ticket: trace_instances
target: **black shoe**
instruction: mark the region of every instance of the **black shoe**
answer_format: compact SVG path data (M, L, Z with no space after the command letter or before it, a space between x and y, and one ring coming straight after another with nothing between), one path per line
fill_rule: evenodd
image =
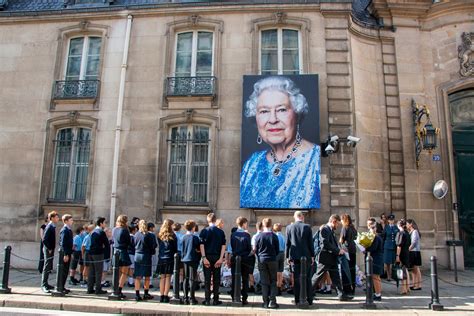
M265 302L263 303L262 304L262 308L267 309L268 308L268 304L269 303Z
M149 287L150 289L154 288L153 284L150 284Z
M248 292L251 293L255 293L255 288L256 287L253 286L249 287L249 288Z
M211 306L211 302L208 300L204 300L202 303L202 305L207 306Z
M160 297L160 303L163 303L164 301L164 297L166 296L162 295Z
M192 305L197 305L200 303L195 299L193 298L189 300L189 304Z
M154 296L153 296L149 294L144 294L143 299L144 300L150 300L154 299Z
M74 278L71 278L69 281L69 285L75 285L73 286L79 285L80 282Z
M223 303L223 302L219 300L213 300L213 304L212 305L216 306L224 304Z
M72 291L69 289L65 289L67 288L63 289L63 291L62 292L66 294L68 294Z
M95 291L96 296L97 295L101 295L109 293L108 292L104 290L97 290L99 291Z
M331 290L322 289L318 291L319 294L326 295L330 295L332 294L332 290Z
M382 296L381 295L379 296L374 295L373 298L374 301L382 301Z
M289 289L287 292L287 294L294 294L294 290L293 289Z
M54 286L47 284L46 287L47 289L52 290L54 289Z
M410 287L410 290L414 291L418 291L422 290L421 286L420 288Z
M87 290L86 294L93 294L96 292L93 290Z
M353 297L346 295L342 294L344 295L342 295L338 297L339 299L339 301L349 301L353 299Z
M278 309L279 307L279 305L275 302L271 302L269 303L267 308L270 309Z
M51 293L51 289L50 289L47 287L44 286L41 288L44 293Z
M164 296L163 304L164 303L170 303L170 297L168 296Z
M127 297L125 294L121 293L119 295L120 299L126 299Z
M248 300L246 299L244 300L242 300L242 305L244 306L249 304Z
M106 288L111 286L110 282L108 281L104 281L106 282L102 283L102 287L105 287Z
M140 295L136 295L135 297L135 301L137 301L138 302L143 300L143 299Z

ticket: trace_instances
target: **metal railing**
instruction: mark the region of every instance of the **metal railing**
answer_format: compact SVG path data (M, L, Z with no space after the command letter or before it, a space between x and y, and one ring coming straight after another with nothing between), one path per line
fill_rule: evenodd
M53 99L57 100L60 99L93 99L97 98L100 85L100 80L67 80L65 81L56 81L54 85L53 94Z
M166 96L215 96L216 90L217 78L213 76L201 76L197 77L168 77L166 81Z

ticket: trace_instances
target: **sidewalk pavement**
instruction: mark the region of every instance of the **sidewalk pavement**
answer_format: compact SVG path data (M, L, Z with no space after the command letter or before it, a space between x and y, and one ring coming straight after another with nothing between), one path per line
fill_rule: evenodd
M365 293L362 288L357 288L355 300L348 302L339 302L334 295L318 295L315 303L306 310L297 309L290 301L294 298L286 293L282 296L276 297L281 309L275 310L268 310L261 308L261 296L251 294L249 298L250 305L245 307L232 307L229 295L221 294L222 306L210 307L202 306L174 305L159 303L159 292L156 287L150 291L156 299L146 302L138 302L133 301L134 293L132 288L125 288L124 292L129 298L124 301L111 301L105 296L86 295L85 289L78 286L66 286L73 291L65 297L53 297L49 294L44 294L40 288L40 276L36 271L12 269L10 273L10 279L9 286L12 290L12 294L0 294L0 307L62 310L65 315L67 311L118 314L190 315L284 315L284 316L321 313L328 315L376 315L403 314L403 316L414 315L436 315L441 313L445 315L474 315L474 271L465 271L459 272L459 283L454 283L454 275L452 271L440 270L439 275L440 302L444 305L445 311L441 312L430 311L428 304L431 300L430 290L431 286L429 271L424 271L422 279L422 291L413 291L407 296L398 295L395 282L383 282L383 302L376 302L377 310L364 310ZM197 298L201 303L204 294L201 289L197 294ZM55 272L50 277L50 284L54 284ZM221 293L226 293L227 289L221 289ZM109 294L112 288L108 288Z

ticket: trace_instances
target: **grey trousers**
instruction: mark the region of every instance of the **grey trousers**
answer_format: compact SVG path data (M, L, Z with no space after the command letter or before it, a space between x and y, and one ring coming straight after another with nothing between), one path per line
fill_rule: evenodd
M88 277L88 292L92 292L94 289L94 284L95 286L95 291L96 293L102 289L101 286L102 275L103 269L103 263L104 257L103 253L98 255L92 255L90 256L92 261L89 266Z
M48 282L49 276L53 268L54 253L54 249L50 252L46 247L43 247L44 262L42 274L41 285L42 287L46 287L48 286Z
M262 295L264 303L268 304L269 302L276 303L276 297L278 292L277 289L277 271L278 265L277 261L270 261L266 262L259 262L258 267L260 274L262 290Z

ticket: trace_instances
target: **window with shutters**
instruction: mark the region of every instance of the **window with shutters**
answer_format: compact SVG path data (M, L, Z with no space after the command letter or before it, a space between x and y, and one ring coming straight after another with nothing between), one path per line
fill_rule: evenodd
M54 140L54 156L53 167L52 188L49 200L51 201L83 203L86 199L87 186L87 182L89 171L90 150L91 136L91 129L80 127L74 127L72 128L63 128L57 131L56 137Z
M180 125L170 128L168 141L168 185L167 204L204 205L208 205L209 160L210 152L210 146L209 127L201 125Z

